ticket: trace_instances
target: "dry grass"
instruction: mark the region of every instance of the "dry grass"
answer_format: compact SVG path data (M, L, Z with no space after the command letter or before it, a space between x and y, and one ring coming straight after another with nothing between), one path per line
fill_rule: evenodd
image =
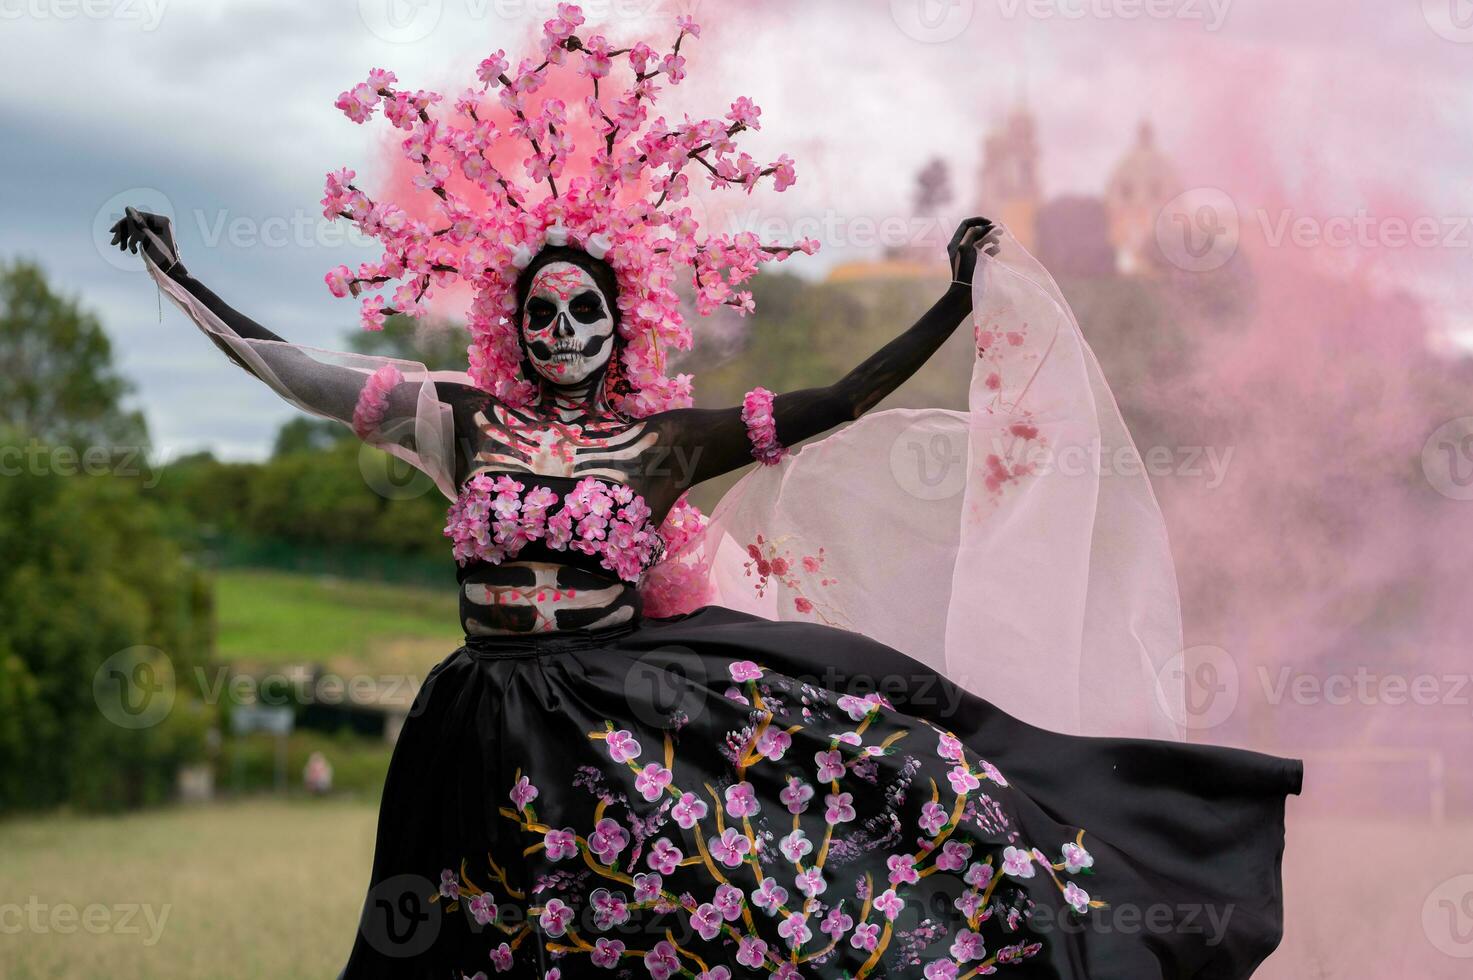
M198 809L172 809L114 819L51 817L0 824L0 972L9 980L106 976L114 980L196 980L332 978L351 942L371 856L374 810L368 803L255 802ZM1431 830L1426 824L1293 819L1285 867L1289 926L1283 946L1258 973L1259 980L1414 977L1420 980L1467 978L1473 960L1452 958L1434 948L1423 925L1423 907L1438 884L1473 869L1473 829L1465 824ZM144 904L169 913L157 942L147 946L149 925L140 915L141 934L70 934L16 927L16 913L7 910L33 897L49 906ZM1473 935L1473 916L1460 924Z
M0 974L10 980L105 977L115 980L180 980L251 978L331 980L342 966L355 931L358 910L367 884L375 814L372 804L336 802L259 802L194 809L174 809L114 818L48 817L0 824ZM99 935L80 927L83 910L92 905L114 908L146 905L163 928L157 931L142 912L124 924L121 912L109 912L113 926ZM50 924L53 914L66 907L76 908L79 923L69 935ZM45 906L37 929L30 910L11 911L33 900Z

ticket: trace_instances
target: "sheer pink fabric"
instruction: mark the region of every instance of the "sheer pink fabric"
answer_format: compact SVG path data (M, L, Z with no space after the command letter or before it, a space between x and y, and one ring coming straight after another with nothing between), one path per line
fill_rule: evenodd
M288 402L311 414L340 421L360 432L364 441L393 455L428 475L448 500L456 499L453 411L438 395L437 383L471 384L468 374L460 372L432 372L418 362L316 349L279 341L256 340L241 337L180 285L172 280L145 254L146 267L162 291L206 334ZM374 424L365 428L366 418Z
M1009 236L997 259L982 254L974 286L974 325L980 351L972 375L968 411L898 410L873 413L773 466L756 467L717 505L702 542L681 560L709 574L708 601L774 619L819 621L863 633L905 652L1029 723L1065 733L1179 738L1182 697L1179 599L1164 522L1125 425L1093 354L1050 275Z

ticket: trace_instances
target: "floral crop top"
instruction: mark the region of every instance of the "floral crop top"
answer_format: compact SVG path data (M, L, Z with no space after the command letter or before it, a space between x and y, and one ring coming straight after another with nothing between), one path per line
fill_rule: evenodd
M474 560L497 564L515 557L526 545L536 541L555 551L574 551L596 557L601 565L625 581L636 583L644 570L661 559L666 547L644 499L625 484L612 484L589 476L564 495L544 486L534 486L529 492L522 482L505 475L480 474L467 481L450 509L444 534L454 542L454 557L463 566Z

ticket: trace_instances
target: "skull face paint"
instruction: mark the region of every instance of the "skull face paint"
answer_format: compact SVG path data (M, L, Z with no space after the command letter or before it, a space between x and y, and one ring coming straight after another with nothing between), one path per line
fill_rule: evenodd
M528 358L538 374L553 384L561 386L576 385L602 373L613 353L615 323L607 299L588 271L573 263L559 261L550 263L538 271L529 289L522 316L522 334Z

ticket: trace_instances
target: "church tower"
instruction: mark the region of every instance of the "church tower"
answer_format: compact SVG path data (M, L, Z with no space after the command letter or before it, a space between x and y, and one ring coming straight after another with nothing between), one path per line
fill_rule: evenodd
M976 211L1004 224L1026 249L1034 250L1036 242L1036 221L1041 198L1041 191L1038 173L1039 155L1035 119L1022 105L1011 112L1002 127L995 129L985 137L978 187L980 196Z
M1163 209L1181 190L1174 168L1156 146L1152 127L1147 121L1139 126L1136 144L1118 163L1106 187L1105 204L1109 216L1110 238L1117 257L1118 271L1124 275L1150 274L1158 269L1159 248L1156 243L1156 222Z

